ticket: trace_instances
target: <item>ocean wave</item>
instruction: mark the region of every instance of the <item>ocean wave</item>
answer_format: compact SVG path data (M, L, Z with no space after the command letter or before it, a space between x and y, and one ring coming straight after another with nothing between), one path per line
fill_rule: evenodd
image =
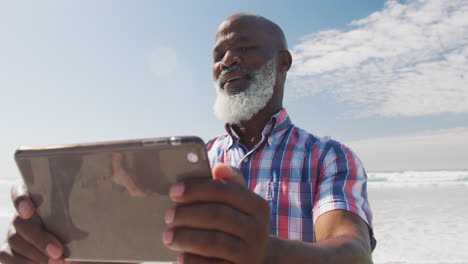
M468 185L468 170L441 170L439 171L396 171L374 172L367 172L368 179L369 183L380 183L409 184L455 184ZM14 178L0 178L0 185L12 185L21 178L16 177Z
M423 185L427 184L432 185L447 184L454 185L452 184L468 185L468 170L464 170L450 171L448 170L444 171L404 171L382 172L368 172L367 174L369 183L392 184L412 184Z

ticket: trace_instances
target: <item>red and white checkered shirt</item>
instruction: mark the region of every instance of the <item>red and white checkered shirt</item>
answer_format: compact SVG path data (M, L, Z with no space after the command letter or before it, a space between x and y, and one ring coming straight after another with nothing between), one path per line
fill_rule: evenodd
M342 144L327 137L319 138L304 131L293 125L284 108L273 116L262 132L262 139L250 152L239 142L239 138L229 124L226 125L227 134L216 137L207 143L208 155L212 167L218 163L225 163L240 169L243 174L249 188L269 202L271 209L271 234L287 239L309 242L315 242L315 232L314 225L317 218L328 211L340 209L349 211L361 217L370 226L372 249L377 244L372 234L372 215L367 196L367 176L362 164L356 155L348 148Z

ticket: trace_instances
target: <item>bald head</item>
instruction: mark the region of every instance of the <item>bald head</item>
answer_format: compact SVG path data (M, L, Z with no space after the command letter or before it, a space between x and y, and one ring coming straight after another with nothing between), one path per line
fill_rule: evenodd
M246 12L242 12L231 15L224 20L218 28L217 35L222 32L227 28L236 24L242 24L251 27L260 34L264 34L275 47L279 50L287 50L288 48L286 39L282 30L277 24L270 20L260 15L254 13Z

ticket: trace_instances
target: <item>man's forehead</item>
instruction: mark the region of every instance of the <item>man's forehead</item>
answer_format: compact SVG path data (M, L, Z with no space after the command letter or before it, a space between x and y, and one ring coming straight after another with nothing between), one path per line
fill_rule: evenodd
M221 34L217 34L215 42L215 46L214 50L216 51L224 45L228 45L232 43L239 42L251 42L253 38L248 36L248 35L240 33L241 32L227 32L229 33Z
M228 45L237 41L253 42L262 41L260 42L266 41L282 49L287 49L287 45L282 30L274 23L258 15L247 13L239 13L231 16L224 20L219 27L216 34L215 45L214 52L224 45Z
M260 30L258 30L258 23L249 19L226 19L220 26L216 34L215 47L222 43L229 43L243 41L251 41L258 37L259 37L259 32L263 32Z

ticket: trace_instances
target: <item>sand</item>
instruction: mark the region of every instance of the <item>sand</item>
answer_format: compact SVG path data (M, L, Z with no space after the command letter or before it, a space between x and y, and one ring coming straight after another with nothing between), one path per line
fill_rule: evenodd
M467 222L468 214L468 187L464 185L419 185L407 187L397 186L378 186L370 184L368 188L371 205L374 216L374 228L378 243L373 255L375 263L468 263L468 226Z

